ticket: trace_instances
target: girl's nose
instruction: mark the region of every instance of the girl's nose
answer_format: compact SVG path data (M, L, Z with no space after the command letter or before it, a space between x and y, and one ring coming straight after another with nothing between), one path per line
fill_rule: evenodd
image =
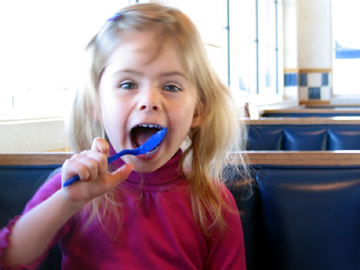
M140 92L141 98L139 104L139 109L142 111L159 111L161 107L160 102L161 102L160 99L161 99L157 89L148 89L144 91L143 90L141 94Z
M145 111L147 110L152 111L158 111L159 109L160 108L156 105L146 104L142 104L140 108L140 110Z

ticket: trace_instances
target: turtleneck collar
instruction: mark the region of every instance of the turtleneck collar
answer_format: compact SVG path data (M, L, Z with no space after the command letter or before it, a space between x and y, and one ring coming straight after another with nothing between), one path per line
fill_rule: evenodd
M139 173L135 171L132 171L128 178L124 183L125 185L129 185L135 188L144 189L155 191L161 189L165 189L169 188L175 184L179 180L183 178L179 165L180 160L182 153L180 148L173 157L165 164L159 168L155 171L148 173ZM120 158L114 161L111 165L111 169L115 170L120 167L126 163ZM110 155L117 153L110 144Z

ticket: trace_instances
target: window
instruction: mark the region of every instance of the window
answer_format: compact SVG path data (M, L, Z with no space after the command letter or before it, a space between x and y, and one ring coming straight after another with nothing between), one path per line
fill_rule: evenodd
M240 91L251 94L257 94L258 90L257 71L257 29L256 18L257 10L255 1L240 1L232 0L229 2L230 32L229 40L230 46L229 64L230 68L230 84L233 91Z
M111 16L114 12L122 7L135 2L128 0L106 0L102 1L72 0L55 1L39 0L22 0L18 1L0 1L0 31L3 39L0 45L0 70L1 74L0 95L0 119L19 118L32 118L56 116L64 115L71 100L74 89L76 89L79 76L78 69L84 49L91 36L95 34L107 18Z
M358 82L358 75L360 68L360 37L356 32L356 28L360 23L360 18L358 12L360 6L360 2L357 0L332 0L333 36L333 95L349 95L360 94L360 85Z
M282 85L279 79L283 75L280 49L279 45L281 37L279 29L282 22L282 5L280 1L268 0L229 0L225 1L213 0L199 0L195 1L187 0L164 0L164 2L182 10L192 19L198 28L206 45L210 60L224 82L229 85L239 102L260 97L267 101L282 99ZM198 13L205 8L206 12Z
M163 0L161 2L179 9L183 11L194 23L199 31L202 38L205 44L210 61L217 73L224 82L227 83L228 74L227 63L227 32L226 28L227 24L227 1L211 0Z
M0 1L0 29L3 38L0 44L0 70L1 74L0 95L0 119L19 118L39 118L65 115L69 108L74 90L78 87L79 69L84 48L91 37L114 12L124 6L138 2L149 2L149 0L68 0L58 1L36 0L21 0L17 1ZM281 5L279 1L271 0L196 0L158 0L183 10L196 24L206 45L210 60L224 83L228 84L236 95L246 95L238 98L239 102L252 96L274 97L282 97L282 88L278 78L282 76L278 43L279 34L278 27L281 23Z
M229 1L230 9L230 55L229 59L230 63L230 85L233 91L249 95L258 99L276 100L281 98L282 88L279 79L282 75L281 55L279 45L281 36L278 28L281 26L282 6L279 1L269 0L245 0L241 1L233 0Z

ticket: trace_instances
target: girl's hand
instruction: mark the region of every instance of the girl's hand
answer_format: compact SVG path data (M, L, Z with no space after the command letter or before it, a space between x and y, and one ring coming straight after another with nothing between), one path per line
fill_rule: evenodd
M63 183L75 175L79 175L80 181L77 182L62 189L62 193L66 198L75 203L85 203L107 192L125 180L131 172L134 166L130 164L126 164L118 169L117 171L110 173L108 171L108 166L107 161L109 154L109 145L103 138L96 138L93 142L91 150L85 151L75 155L64 163L62 169L62 183Z

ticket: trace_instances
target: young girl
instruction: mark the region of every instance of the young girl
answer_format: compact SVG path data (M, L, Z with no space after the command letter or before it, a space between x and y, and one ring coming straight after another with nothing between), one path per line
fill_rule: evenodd
M26 207L22 216L13 221L0 233L1 263L5 267L25 265L29 268L37 266L52 245L59 242L63 253L62 269L246 269L242 229L238 211L232 195L221 182L221 173L229 150L237 150L241 142L243 129L239 126L236 110L228 90L220 81L208 63L202 42L194 25L184 14L177 10L156 4L138 4L124 9L108 20L87 47L90 58L89 77L86 85L75 99L70 127L73 146L78 153L64 163L61 173L55 175L41 187ZM123 149L137 148L151 135L163 128L167 128L167 134L159 147L149 153L138 156L127 155L116 161L108 168L107 157ZM81 181L63 188L61 184L78 174Z

